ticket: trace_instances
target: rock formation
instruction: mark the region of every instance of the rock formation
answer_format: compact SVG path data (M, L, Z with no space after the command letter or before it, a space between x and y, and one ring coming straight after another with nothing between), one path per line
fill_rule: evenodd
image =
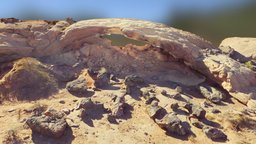
M141 143L135 140L143 139L151 133L146 143L150 142L150 138L161 136L163 130L170 136L177 135L182 139L188 136L196 137L202 137L215 141L220 139L225 141L231 137L232 142L235 141L230 133L240 129L249 134L245 129L239 128L239 124L247 125L244 114L251 124L247 127L255 127L256 120L254 119L256 106L256 73L247 61L254 62L254 55L248 55L241 50L241 46L232 45L224 41L220 49L196 35L160 24L146 21L129 19L94 19L75 22L71 19L63 21L26 21L14 19L0 19L0 105L4 106L0 112L0 123L3 117L12 120L14 114L18 114L18 118L21 124L25 122L32 131L43 135L61 139L61 142L69 143L73 140L77 143L83 142L89 138L88 133L97 140L98 134L102 134L100 140L110 139L114 137L125 143ZM34 104L40 101L52 105L57 109L45 111L45 107L27 110L24 103ZM231 120L227 118L230 109L236 110L238 114ZM69 136L69 132L80 138L79 142ZM34 142L41 137L33 135L29 142ZM10 101L18 105L6 110ZM135 132L136 138L126 137ZM162 139L156 143L164 143L168 140ZM111 143L119 143L119 141L112 140ZM52 138L48 143L56 142ZM119 40L122 36L127 40ZM247 53L253 54L254 50ZM66 137L60 137L65 133ZM207 140L199 138L200 141ZM140 133L144 133L143 138ZM118 46L115 41L119 42Z
M166 69L171 65L177 65L177 60L179 64L188 66L181 75L190 71L191 79L196 79L196 84L200 83L204 80L196 76L195 72L192 72L188 67L219 84L233 96L246 104L250 98L250 95L255 95L256 80L255 73L243 66L239 63L225 55L217 48L210 43L193 34L165 26L165 25L145 21L126 19L98 19L96 20L87 20L78 22L71 25L65 21L60 21L54 24L46 21L26 21L0 24L0 44L0 51L1 57L0 62L7 62L14 59L27 56L39 58L47 62L62 64L67 64L71 65L81 61L87 62L88 66L92 65L91 61L95 55L95 50L112 49L112 54L116 53L129 57L131 65L127 66L128 72L134 69L137 71L143 71L143 67L136 67L133 63L141 64L146 67L148 71L154 71L154 67L160 71L163 65L169 65ZM120 34L129 38L147 42L149 44L142 49L134 47L128 47L121 48L112 46L110 42L101 36L109 34ZM112 64L114 59L121 59L114 55L111 60L107 60L102 57L103 61L101 59L94 65L104 65L104 61ZM185 83L181 79L169 78L180 83ZM113 65L118 70L118 65ZM143 52L146 50L150 52L147 53ZM99 56L103 53L98 52ZM170 72L175 73L178 70ZM90 56L92 58L87 61ZM124 69L123 73L127 73ZM171 75L169 72L167 75Z

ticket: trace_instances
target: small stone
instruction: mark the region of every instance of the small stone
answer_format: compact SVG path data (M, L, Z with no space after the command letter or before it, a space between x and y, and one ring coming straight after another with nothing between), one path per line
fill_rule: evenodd
M162 95L167 96L167 91L166 90L162 90L161 93Z
M177 86L175 89L176 92L181 93L183 92L183 90L181 86Z
M64 100L60 100L59 103L61 104L65 104L65 101Z
M177 103L173 103L172 105L171 103L171 107L173 110L177 110L179 108L179 104Z
M192 125L200 129L203 129L204 125L202 122L200 122L197 118L193 118L193 117L189 119Z
M204 109L205 108L212 107L212 105L210 104L211 103L206 100L202 102L201 105Z
M200 106L189 103L188 103L183 107L186 108L189 112L190 113L194 116L200 119L204 119L206 114L206 111L201 107Z
M27 140L31 137L30 136L27 136L23 137L23 140Z
M115 96L113 99L113 103L111 109L112 115L115 117L120 117L124 115L124 109L125 99L124 95L120 95L122 96Z
M117 123L116 119L113 115L109 114L107 116L107 120L111 123Z
M78 124L75 124L73 123L72 125L68 125L73 128L77 128L81 125Z
M144 83L144 79L143 79L140 77L136 75L130 75L126 76L122 87L124 88L122 89L125 89L127 94L131 94L134 89L139 87L140 86Z
M141 92L141 96L146 97L148 97L150 92L148 91L151 91L147 88L141 88L140 91Z
M210 127L205 127L203 130L203 131L207 136L209 138L215 141L216 140L227 140L227 135L220 130L216 128Z
M24 118L19 121L20 123L24 123L26 120L26 118Z
M215 114L220 113L221 113L221 111L217 109L212 109L212 111L211 112Z
M16 110L15 108L10 108L12 109L7 110L7 112L12 112Z
M94 104L91 100L90 98L83 98L83 99L79 101L76 105L75 110L82 109L80 108L84 109L91 108L95 105Z
M145 104L147 104L147 105L152 103L154 101L158 101L159 103L159 99L157 99L155 95L151 95L147 97L146 98Z
M158 106L159 101L155 100L154 99L151 103L152 106Z

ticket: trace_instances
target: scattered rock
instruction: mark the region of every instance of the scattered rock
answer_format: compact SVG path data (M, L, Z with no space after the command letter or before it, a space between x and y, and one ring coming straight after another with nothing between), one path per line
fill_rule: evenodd
M123 86L127 93L127 94L131 94L132 90L132 89L136 88L140 85L144 83L144 80L140 77L136 75L128 75L127 77L126 75L124 82L124 86Z
M10 108L12 109L7 110L7 112L12 112L16 110L15 108Z
M201 104L201 105L203 108L207 108L212 107L212 105L209 101L208 103L208 100L204 100Z
M86 83L88 87L93 89L102 88L106 87L110 82L110 75L105 68L102 67L101 69L97 71L98 70L88 69L84 70L80 76L84 78L86 81Z
M87 88L86 81L83 77L79 77L79 78L73 81L67 83L66 88L69 92L75 92L73 93L83 94L87 92Z
M187 132L185 128L182 124L181 120L174 114L172 113L168 113L170 114L166 114L161 120L156 120L156 122L161 128L165 129L168 133L172 133L183 136L187 134Z
M65 104L65 100L59 100L60 105L61 104Z
M76 128L77 128L81 125L74 123L74 121L72 119L66 119L67 124L71 127Z
M227 140L227 135L220 130L216 128L210 127L205 127L204 126L203 131L207 136L209 138L215 141L220 140Z
M113 114L108 114L107 116L107 120L111 123L117 123L115 116L111 115Z
M150 94L150 95L146 97L145 105L146 103L147 105L153 103L151 102L155 101L159 102L159 99L157 99L155 94Z
M101 68L97 73L97 76L95 82L95 86L98 88L102 88L109 84L110 82L110 75L106 69L105 68Z
M140 89L141 95L141 96L146 97L148 97L150 94L150 89L145 87L144 87Z
M80 100L76 105L74 109L76 110L83 109L88 109L93 107L94 105L94 104L91 99L92 98L84 98Z
M186 108L189 112L190 113L194 116L200 119L204 119L206 114L206 111L202 108L200 106L189 103L188 103L183 107Z
M20 123L24 123L26 120L26 118L24 118L19 121Z
M61 137L64 133L67 126L67 123L64 117L65 114L62 113L52 109L47 111L42 115L40 116L33 116L27 119L26 124L30 127L33 132L36 132L40 134L52 137L57 138Z
M198 118L190 117L189 119L192 125L200 129L203 129L204 125L204 124L197 119Z
M161 93L163 96L168 96L167 91L166 90L162 90Z
M27 140L31 137L29 136L25 136L24 135L23 140Z
M124 108L125 100L124 96L115 96L113 100L113 105L111 107L112 116L116 117L120 117L124 115Z
M160 116L162 111L163 111L163 108L157 105L157 101L155 104L147 105L146 109L148 114L150 117L150 118L154 119L159 117Z
M20 144L25 143L19 135L18 135L16 130L8 130L6 134L3 139L3 140L0 141L4 144Z
M179 104L177 103L173 103L172 102L171 107L174 111L178 109L179 108Z
M199 86L200 91L203 96L212 102L217 104L221 102L224 97L225 97L224 94L215 88L210 86Z
M220 113L222 112L218 109L212 109L212 111L211 112L215 114Z
M175 89L176 92L181 93L183 92L183 88L181 86L177 86Z

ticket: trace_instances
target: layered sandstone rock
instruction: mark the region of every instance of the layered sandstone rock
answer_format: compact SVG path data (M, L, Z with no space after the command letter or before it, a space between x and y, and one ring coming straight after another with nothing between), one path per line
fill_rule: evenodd
M238 52L244 56L248 58L251 58L256 60L256 38L242 37L230 37L232 38L227 38L222 41L220 45L220 48L230 47L231 48Z
M220 50L212 45L212 44L193 34L159 24L146 21L126 19L96 19L94 20L87 20L78 22L71 25L65 21L60 21L56 23L52 23L45 21L29 21L9 23L0 23L0 62L4 62L21 57L28 56L39 58L48 63L74 65L77 63L86 63L89 67L93 65L101 66L108 65L110 70L117 73L123 74L137 73L145 75L154 79L168 79L172 81L186 85L198 85L204 81L204 76L216 82L232 95L245 104L247 103L251 96L255 95L256 91L256 74L252 71L226 55L222 54ZM143 41L149 43L143 47L129 46L120 47L112 46L110 41L102 37L107 34L120 34L132 39Z

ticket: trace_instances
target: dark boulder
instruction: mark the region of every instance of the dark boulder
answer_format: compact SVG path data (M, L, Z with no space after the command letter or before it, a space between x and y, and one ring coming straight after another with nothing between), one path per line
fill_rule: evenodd
M27 119L26 124L30 127L32 131L40 134L52 137L57 138L61 137L64 133L66 129L67 125L67 123L64 116L66 115L64 113L58 112L54 110L49 110L42 115L40 116L33 116Z
M174 114L172 113L168 113L170 114L166 114L161 120L156 120L156 122L161 128L165 129L168 133L172 133L183 136L187 134L187 130L186 129L182 124L181 120Z

